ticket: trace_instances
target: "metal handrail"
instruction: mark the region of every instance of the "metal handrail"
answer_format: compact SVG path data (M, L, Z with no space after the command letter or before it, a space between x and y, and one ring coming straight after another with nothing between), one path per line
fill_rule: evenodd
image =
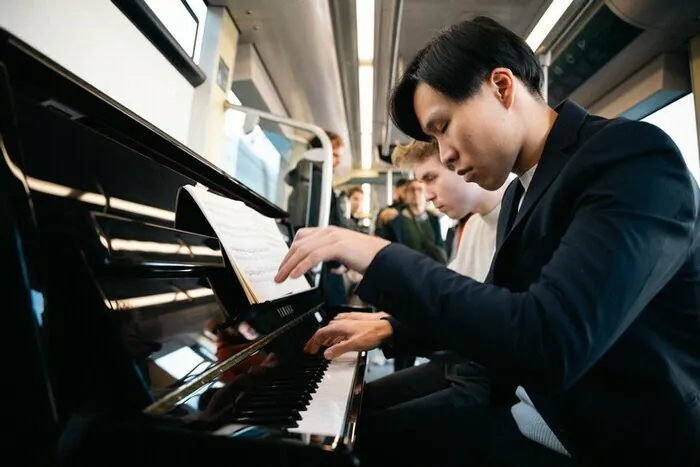
M404 2L401 0L394 0L393 17L394 21L392 25L391 38L391 68L389 76L388 93L390 94L397 79L398 71L399 47L399 43ZM384 155L388 155L390 150L391 128L392 123L389 116L388 107L385 116L385 121L384 144L381 151L386 151Z
M333 155L331 142L325 131L320 127L316 125L295 120L256 109L235 104L227 100L224 103L224 110L230 109L240 111L248 115L261 117L267 120L282 124L309 132L318 137L324 151L324 161L322 169L321 190L319 209L319 227L325 227L329 225L331 196L333 172Z

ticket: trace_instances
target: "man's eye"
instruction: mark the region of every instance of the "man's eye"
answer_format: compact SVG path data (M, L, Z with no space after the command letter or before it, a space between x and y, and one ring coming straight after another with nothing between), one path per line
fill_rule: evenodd
M447 131L449 124L449 122L447 122L444 124L438 129L441 134L443 134Z

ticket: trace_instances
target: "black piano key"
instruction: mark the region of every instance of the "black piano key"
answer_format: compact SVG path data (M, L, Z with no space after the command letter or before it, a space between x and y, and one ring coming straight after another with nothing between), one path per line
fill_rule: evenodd
M261 409L257 410L234 410L232 413L233 416L240 417L244 417L283 418L290 418L294 420L301 420L301 416L298 410L289 410L265 409Z
M274 380L268 382L267 384L273 384L276 382L295 383L300 384L308 382L318 382L323 376L323 374L319 374L315 375L311 375L301 376L282 378L278 378ZM261 385L265 386L266 384Z
M244 401L235 407L240 410L249 409L253 410L258 409L266 409L275 408L279 409L286 408L284 409L304 410L309 405L309 401L277 401L277 402L266 400L260 400L256 401Z
M314 389L318 388L318 382L311 380L311 381L299 383L291 381L280 381L268 384L264 387L278 387L282 388L293 387L301 387L309 389Z
M314 393L317 389L317 385L309 385L304 384L304 385L275 386L270 386L263 388L261 388L251 393L252 394L285 393Z
M289 400L296 401L308 401L312 399L312 395L307 393L301 392L287 393L267 392L263 392L252 395L248 400L268 400L272 402L279 401Z
M300 411L304 410L308 407L317 391L318 386L328 368L329 362L322 357L305 355L301 358L290 361L282 367L261 375L256 380L254 387L247 389L240 397L231 411L226 416L228 422L285 428L297 427L296 421L301 419Z
M287 385L306 386L310 384L318 384L323 377L323 375L316 376L305 378L296 378L275 380L259 386L260 387L266 387L276 385Z
M308 402L313 398L309 395L303 394L296 395L298 394L262 394L260 395L253 395L247 400L254 401L267 401L270 403L274 403L287 401L302 402Z
M273 426L283 428L294 428L298 426L293 417L279 417L273 416L269 417L261 416L234 416L228 419L229 421L237 423L254 425Z

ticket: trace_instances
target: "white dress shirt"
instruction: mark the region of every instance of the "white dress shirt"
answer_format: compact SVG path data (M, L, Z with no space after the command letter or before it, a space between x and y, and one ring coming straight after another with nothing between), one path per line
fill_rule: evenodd
M475 214L469 217L463 229L456 255L447 267L483 283L489 271L496 247L496 232L501 205L500 203L487 214Z

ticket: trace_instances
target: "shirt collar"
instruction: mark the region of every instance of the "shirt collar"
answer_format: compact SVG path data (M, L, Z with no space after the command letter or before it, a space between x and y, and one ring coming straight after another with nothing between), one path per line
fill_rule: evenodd
M519 180L522 185L524 189L524 192L528 192L527 191L534 176L534 174L538 165L539 164L535 164L534 166L527 170L524 174L519 177Z
M501 209L501 202L496 207L489 212L485 214L481 215L482 219L488 224L494 227L497 226L499 214Z
M409 218L416 217L414 218L418 221L423 221L427 219L429 215L428 211L427 210L425 211L421 214L417 216L414 216L408 208L404 208L402 211L402 215Z

